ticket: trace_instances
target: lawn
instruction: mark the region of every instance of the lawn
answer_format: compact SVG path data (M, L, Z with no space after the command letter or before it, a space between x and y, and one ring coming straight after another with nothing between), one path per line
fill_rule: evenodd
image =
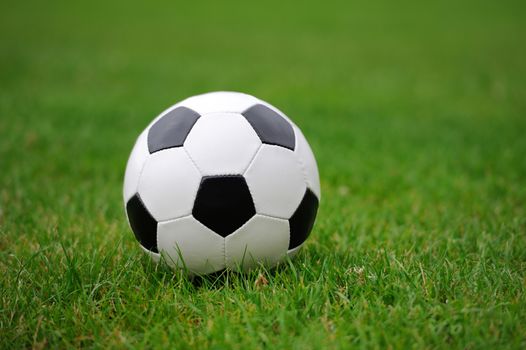
M526 343L526 179L526 6L521 1L421 1L261 2L111 2L5 1L0 4L0 315L0 348L200 348L249 349L368 348L525 349ZM280 107L301 127L316 155L321 176L322 201L314 231L298 257L273 270L260 269L247 274L228 273L192 280L150 262L142 253L126 223L121 194L125 164L135 138L156 114L184 97L213 90L231 90L251 93Z

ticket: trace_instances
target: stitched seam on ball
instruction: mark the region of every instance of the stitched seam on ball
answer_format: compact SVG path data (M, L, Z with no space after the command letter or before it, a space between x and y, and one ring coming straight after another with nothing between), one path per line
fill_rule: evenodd
M299 142L296 142L298 138L296 134L296 129L300 133L299 129L297 129L293 128L295 133L296 143L295 151L293 151L295 157L299 165L307 188L311 189L314 187L310 180L309 181L306 166L300 156L298 149Z
M261 213L257 212L257 215L273 219L282 220L286 221L290 219L290 218L283 217L269 214Z
M139 189L139 187L145 166L151 155L148 151L148 154L146 158L141 167L141 169L139 173L138 180L136 186L135 192L138 193Z
M151 154L149 152L148 147L146 142L146 148L147 154L142 164L138 174L137 181L135 185L135 190L131 197L126 199L125 198L125 203L129 201L133 196L133 195L138 194L138 191L141 178L146 163ZM140 134L139 138L141 136ZM136 143L138 141L137 139Z
M287 221L289 219L281 217L273 215L265 214L261 213L257 213L256 215L269 218L271 219Z
M245 226L247 225L247 223L252 219L249 219L242 225L238 228L232 233L226 237L223 238L223 246L224 264L225 268L227 268L227 260L229 264L230 263L229 259L227 259L226 240L227 237L231 237L235 235L236 231L237 232Z
M226 238L235 236L236 234L237 233L244 228L249 225L249 224L255 217L256 216L260 215L256 213L256 214L249 219L242 225L231 234L229 236L225 237L224 238L224 249L225 263L225 267L226 269L227 259L226 242ZM230 264L230 261L229 262Z
M285 221L287 225L288 229L288 236L287 247L289 246L291 238L290 222L289 219L279 217L270 215L257 213L256 216L259 216L271 219L279 222L280 221ZM288 251L287 249L287 253L288 255Z
M311 189L313 187L311 182L308 178L306 168L303 162L300 158L299 154L295 154L295 157L299 165L307 188Z
M263 145L262 142L258 147L248 163L248 164L242 172L241 173L243 177L248 170L254 161L257 155L261 149Z
M249 184L248 181L245 180L247 185L248 191L249 189L250 196L251 196L255 211L256 214L258 214L258 206L254 197L253 193Z
M199 189L203 180L204 177L202 172L197 165L187 150L183 146L182 148L194 166L197 170L201 178L199 182L199 184L197 188L194 192L194 194L191 203L192 203L192 207L189 216L192 216L193 212L193 208L199 192Z
M182 147L185 152L192 163L198 171L200 173L201 177L203 177L203 173L201 169L200 169L195 161L190 154L183 145Z
M161 224L169 223L173 221L179 220L181 219L188 218L192 217L192 214L185 214L185 215L174 218L158 221L158 225L159 224L163 223Z
M257 205L255 197L251 188L250 184L245 175L248 170L252 164L257 155L262 147L262 143L258 148L248 165L246 169L243 171L242 175L245 180L246 184L250 194L254 207L256 214L258 213L258 205Z

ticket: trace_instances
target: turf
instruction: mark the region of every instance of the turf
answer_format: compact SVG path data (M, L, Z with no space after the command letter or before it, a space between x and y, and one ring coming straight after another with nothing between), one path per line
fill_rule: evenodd
M227 348L231 349L384 348L526 348L526 136L526 27L524 2L499 1L393 2L228 2L175 4L171 2L46 2L5 0L0 5L0 348ZM158 112L186 96L213 90L243 91L266 99L286 112L302 128L316 154L321 174L322 201L315 229L300 256L271 271L262 269L243 275L229 272L192 281L144 258L125 221L121 195L124 166L136 136Z

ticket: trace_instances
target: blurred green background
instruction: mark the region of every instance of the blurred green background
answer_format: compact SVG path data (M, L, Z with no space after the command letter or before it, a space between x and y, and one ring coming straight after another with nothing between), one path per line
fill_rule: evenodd
M3 0L0 5L0 251L1 290L0 343L5 348L40 346L132 346L140 339L145 343L239 348L269 346L344 347L349 344L370 347L525 347L526 187L526 4L522 1L391 1L259 2L21 1ZM134 286L151 285L144 260L132 260L141 253L126 225L121 196L124 167L135 138L156 114L187 96L215 90L243 91L268 101L287 113L302 129L317 156L322 186L322 202L316 227L303 254L294 262L295 269L276 272L275 282L263 308L258 305L245 319L236 316L253 294L238 275L236 284L218 289L153 283L161 292L137 291ZM167 323L173 289L189 298L180 302L185 312L208 313L212 324L184 325L184 315L177 325ZM113 318L107 316L113 299L91 300L96 283L110 284L122 300L131 299ZM141 319L145 299L167 313ZM292 325L275 334L270 319L281 317ZM311 295L321 306L306 312L301 301ZM238 308L221 308L229 297L239 298ZM193 294L201 297L202 303L190 304ZM373 277L364 286L362 272ZM296 272L304 283L295 284Z

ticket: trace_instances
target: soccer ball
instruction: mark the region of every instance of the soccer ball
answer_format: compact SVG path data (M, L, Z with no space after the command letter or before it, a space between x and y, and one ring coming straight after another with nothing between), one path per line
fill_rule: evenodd
M232 92L214 92L187 98L161 113L139 136L129 158L125 174L123 193L128 223L141 246L156 262L162 257L172 268L181 268L192 274L206 274L225 269L248 270L259 264L274 266L288 256L292 257L302 246L314 224L320 197L319 177L315 158L305 138L298 127L278 109L250 95Z

